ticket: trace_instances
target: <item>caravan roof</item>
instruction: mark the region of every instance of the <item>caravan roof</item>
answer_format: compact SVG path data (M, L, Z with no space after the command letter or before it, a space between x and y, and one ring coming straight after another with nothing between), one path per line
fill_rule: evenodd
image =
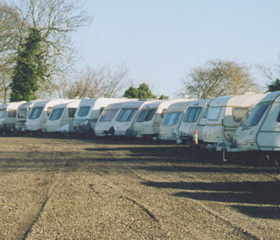
M167 112L178 111L184 110L189 104L191 101L195 101L192 99L183 99L179 100L174 103L173 103L168 107Z
M252 104L256 103L256 101L259 101L260 97L264 97L266 95L262 94L248 93L247 94L241 95L223 96L212 99L210 106L213 107L222 107L224 106L229 107L233 107L237 106L242 107L248 107Z
M27 102L25 101L21 101L19 102L11 102L3 104L0 104L0 109L13 109L17 110L19 106Z

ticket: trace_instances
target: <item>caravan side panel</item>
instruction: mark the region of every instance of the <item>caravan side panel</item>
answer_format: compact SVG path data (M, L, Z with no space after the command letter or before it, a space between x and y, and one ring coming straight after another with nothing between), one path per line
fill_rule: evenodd
M261 151L279 151L280 149L280 103L278 102L277 102L272 105L270 110L266 117L265 121L264 122L261 127L260 131L257 135L257 142Z

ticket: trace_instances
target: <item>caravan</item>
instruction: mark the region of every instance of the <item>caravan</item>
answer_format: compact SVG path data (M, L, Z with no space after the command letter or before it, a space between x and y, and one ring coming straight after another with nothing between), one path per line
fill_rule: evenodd
M74 118L73 127L73 131L79 133L94 134L95 129L95 125L98 119L104 108L108 106L110 104L114 103L127 101L127 99L109 98L96 98L92 99L82 99L76 112Z
M135 136L136 132L134 131L133 126L139 113L139 112L144 105L149 103L152 101L136 101L132 102L129 102L124 104L121 109L116 118L114 122L113 129L115 137L116 136Z
M56 105L54 106L50 115L46 123L45 129L42 130L46 132L49 133L60 132L69 133L73 128L73 121L75 113L78 107L81 100L73 100L73 101Z
M98 119L98 120L95 126L95 135L99 137L110 136L114 135L114 130L113 125L116 118L122 107L126 102L122 102L118 103L113 103L108 105L103 111ZM127 100L132 102L134 100Z
M0 132L2 132L9 131L15 127L15 124L17 112L19 106L25 103L25 101L21 101L23 102L12 102L0 105Z
M202 140L202 129L205 124L207 120L207 114L210 100L197 100L189 103L188 107L185 113L179 126L179 133L180 139L184 142L189 143L193 143L194 139L195 139L194 134L196 130L197 137L197 141Z
M33 100L35 101L31 101L21 104L18 108L18 109L16 117L15 126L13 130L14 131L18 133L21 132L25 132L26 128L26 121L30 110L35 103L41 101L39 100Z
M260 151L270 158L279 162L280 160L280 91L276 91L268 94L257 104L248 118L241 127L240 126L237 132L236 141L232 145L219 144L217 150L224 150L224 160L226 160L225 152L245 152L249 151L260 152ZM259 156L263 156L260 153Z
M35 103L30 109L28 117L26 121L26 131L28 132L32 132L41 133L44 128L46 127L46 123L52 110L55 105L68 102L72 100L70 100L58 99L60 100L40 101Z
M235 132L241 120L248 110L251 105L255 104L263 98L266 94L254 94L248 93L248 94L233 96L226 96L214 98L211 102L208 113L206 125L203 128L203 142L208 143L211 148L215 147L218 142L230 142L234 141Z
M176 99L174 100L168 100L156 101L149 103L146 104L142 107L137 119L133 127L133 128L136 133L136 137L152 137L157 138L159 133L159 128L163 118L166 112L168 107L173 103L180 101L181 100Z
M194 99L185 99L181 100L177 100L179 101L172 104L167 108L166 113L161 123L159 130L159 139L162 140L172 140L176 141L180 138L179 137L178 127L185 112L187 108L191 101L194 101Z

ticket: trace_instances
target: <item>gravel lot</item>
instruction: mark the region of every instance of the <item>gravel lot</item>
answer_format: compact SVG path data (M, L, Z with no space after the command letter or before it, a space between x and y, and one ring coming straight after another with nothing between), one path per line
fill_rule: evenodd
M232 239L280 239L280 169L269 165L265 162L256 162L252 159L239 160L224 164L216 153L207 154L203 151L194 151L186 146L162 143L114 139L94 139L90 140L14 137L1 137L0 164L0 239L142 239Z

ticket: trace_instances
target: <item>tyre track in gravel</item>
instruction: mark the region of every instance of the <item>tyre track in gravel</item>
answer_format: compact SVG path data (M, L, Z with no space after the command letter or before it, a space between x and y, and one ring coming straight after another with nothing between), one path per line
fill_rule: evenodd
M109 172L103 169L103 175L100 171L100 169L96 170L97 169L92 169L99 177L99 181L103 182L103 184L107 185L115 189L120 193L129 201L136 205L146 213L151 219L152 220L157 223L159 222L155 215L146 207L134 198L128 194L127 195L128 190L124 188L117 184L112 182L110 178L110 180L108 180L107 177L103 177L106 176L110 173ZM113 155L110 151L110 153L113 158Z
M147 229L148 233L143 234L149 237L141 237L141 239L168 239L160 230L158 222L153 213L138 201L129 195L124 193L122 189L111 183L109 178L107 181L107 177L110 172L101 164L96 164L93 162L86 166L93 174L94 183L89 184L89 188L94 192L94 202L103 202L103 205L99 206L103 209L109 198L105 196L112 196L111 200L115 202L119 195L121 199L120 201L125 207L119 207L125 211L125 213L118 212L117 214L108 212L103 212L106 214L112 214L113 218L119 215L127 215L126 211L133 212L138 221L143 222L143 226L147 226L147 219L149 217L153 231ZM50 224L49 219L50 214L53 214L55 205L54 204L55 199L53 199L53 194L57 195L57 191L65 190L64 184L69 183L69 179L64 182L59 180L59 179L63 180L63 175L67 174L67 178L71 178L72 175L61 171L56 174L56 179L49 190L46 198L35 218L26 232L23 239L33 239L42 234L43 228L45 236L56 236L51 231L53 224ZM96 237L93 232L90 238L82 233L83 237L82 239L112 239L112 232L114 233L119 232L114 229L108 229L108 227L103 227L109 219L100 217L96 220L101 223L102 232L97 230ZM66 233L65 230L60 229L61 233L64 238L73 239L80 235L71 235L71 233ZM77 166L73 166L73 170L76 172L85 169L85 165L83 164ZM114 239L123 239L123 236L116 235ZM132 224L132 229L137 231L136 227ZM104 211L111 208L106 206ZM148 217L141 218L142 215L146 215ZM69 165L66 160L65 165ZM124 220L123 224L128 224ZM100 226L94 225L95 228ZM140 210L143 214L139 214ZM100 200L96 201L98 197ZM49 227L42 227L47 225ZM61 195L63 199L65 197ZM59 222L56 219L55 222ZM133 232L129 234L133 234Z
M58 186L58 181L57 176L53 181L53 182L49 188L48 192L47 193L46 197L41 206L33 221L32 221L30 225L26 231L22 239L23 240L29 239L28 238L29 234L32 230L32 229L38 220L45 209L46 206L48 202L52 196L52 194Z
M248 232L244 229L234 224L228 220L218 213L208 207L204 204L198 201L192 199L188 200L200 206L206 212L216 218L218 218L223 222L229 227L233 228L233 231L236 236L236 231L239 232L238 237L235 239L240 239L240 235L243 235L242 239L259 239L255 235ZM143 209L147 210L152 213L152 218L156 218L158 223L159 221L162 225L162 229L166 228L164 221L158 216L157 212L157 208L154 208L154 203L146 200L148 199L143 200L142 198L136 197L134 192L134 194L130 194L132 197L134 202L143 206ZM188 239L215 239L216 237L209 238L208 234L205 235L200 229L191 228L188 232L184 231L184 234L189 234ZM123 162L122 164L124 167L130 174L139 179L143 182L146 181L154 181L146 176L144 178L142 174L136 173L136 171L127 166L127 163ZM167 222L176 222L177 226L182 228L186 228L186 224L182 224L182 219L180 216L172 215L171 219ZM108 150L111 154L114 159L125 157L121 155L117 155L116 152L111 152ZM130 189L123 187L121 191L127 193L132 192ZM114 182L115 187L119 188L120 184L116 182ZM184 239L183 234L181 237L177 236L178 239ZM162 189L158 188L162 195ZM112 185L112 178L109 183ZM172 165L170 162L166 164ZM236 238L231 238L234 239Z
M154 224L160 229L161 235L160 239L201 239L197 237L198 232L194 234L186 231L182 238L178 235L174 237L176 238L172 238L169 233L165 228L162 223L162 219L158 218L156 214L149 206L154 205L151 202L147 203L147 201L143 201L143 199L139 197L138 193L134 191L123 186L122 183L115 180L110 177L110 169L107 170L103 168L101 169L93 169L99 179L98 181L104 186L108 186L113 189L117 192L124 198L136 206L148 216L153 224ZM123 165L126 172L122 174L127 176L130 175L139 178L139 176L134 174L125 164L120 164ZM107 151L113 159L117 159L114 152L113 154L109 149ZM176 221L176 225L177 223L179 221Z
M232 218L228 218L227 216L223 214L223 211L216 211L214 206L213 208L214 204L219 206L219 207L224 204L218 203L210 203L203 201L197 200L190 198L187 199L197 204L202 208L210 215L211 215L216 218L218 218L227 225L244 235L244 239L262 239L262 236L258 236L258 235L257 233L256 235L254 230L243 227L242 222L240 225L237 221L232 221ZM127 163L123 162L123 164L127 170L140 179L145 182L152 182L155 180L150 178L152 177L147 178L147 176L143 177L143 174L136 172L135 169L130 168L127 164ZM279 182L278 178L267 173L262 174L265 175L270 178L274 180L278 180ZM205 181L201 178L199 178L192 176L192 179L198 182ZM114 158L120 158L124 157L121 155L117 155L115 151L113 155L112 151L111 153ZM175 164L165 162L165 164L171 165L173 169L177 167L173 165ZM225 203L224 207L228 208ZM200 234L201 237L201 231L199 234ZM161 190L163 189L157 188Z
M246 236L252 239L268 239L275 238L275 239L280 237L280 232L278 227L274 224L275 225L274 229L269 230L270 226L268 226L268 232L267 237L263 237L262 231L258 231L260 226L262 225L262 221L258 222L251 218L248 218L248 221L251 221L250 228L248 228L244 222L240 222L235 219L240 219L240 214L234 210L232 210L232 206L238 206L242 205L245 206L249 206L245 202L244 204L236 202L237 203L229 203L221 201L215 201L199 200L191 198L184 196L190 200L195 202L203 208L210 214L214 216L219 218L230 226L231 226L241 232ZM264 177L263 181L268 181L272 180L278 182L279 182L279 175L275 177L275 173L269 173L265 171L270 171L272 170L262 170L264 171L260 174ZM191 176L186 176L186 180L189 177L196 182L205 182L205 179L194 176L194 174L189 175ZM174 170L178 167L173 163L168 163ZM258 206L261 204L255 203L250 203L250 206ZM269 204L264 204L268 207L275 207L275 205ZM275 232L273 238L271 234L270 230ZM242 177L247 180L248 174ZM215 183L208 180L207 178L207 183ZM224 176L223 181L228 181ZM275 168L271 172L275 172ZM278 228L278 232L276 229ZM241 181L241 179L238 180Z
M75 173L86 168L95 173L92 179L93 182L87 182L89 188L93 191L95 198L105 202L108 201L107 197L111 195L115 197L119 195L122 200L121 203L129 206L123 210L130 210L136 215L144 216L141 221L149 221L155 229L163 234L156 233L152 236L162 236L158 238L149 237L144 239L261 239L262 237L257 232L242 226L242 222L234 221L234 217L240 217L238 213L230 208L229 204L224 202L203 201L194 199L190 197L175 197L170 189L159 186L150 187L142 184L146 182L159 182L157 177L140 168L142 164L141 160L135 163L132 161L121 161L122 158L126 159L129 156L122 154L117 150L111 151L109 147L107 151L113 159L117 159L116 164L111 161L100 161L96 163L92 162L84 168L84 163L71 165L71 161L65 161L65 168L69 170L71 168ZM34 233L33 229L42 227L42 223L47 219L41 216L50 210L51 202L55 200L54 194L57 193L65 182L69 184L75 178L71 178L63 183L63 179L69 173L55 170L53 181L49 181L48 189L42 197L43 201L41 207L38 203L38 212L29 227L25 232L23 239L34 239L39 236ZM189 179L196 182L205 182L205 178L198 177L193 173L185 173L180 170L178 165L171 162L164 161L164 164L168 164L173 169L179 168L174 178L170 173L161 172L159 178L165 179L165 182L171 182ZM207 232L204 228L205 224L198 227L199 221L195 215L197 210L197 215L201 216L205 215L209 226L222 225L217 236L214 232ZM279 176L265 172L261 174L263 180L270 179L279 181ZM95 239L105 238L110 239L109 235L98 235ZM269 239L278 239L275 235L271 235ZM251 223L256 225L257 229L259 222L255 221ZM120 234L118 239L126 239ZM224 227L225 232L223 236L221 232ZM114 170L115 165L120 169ZM249 176L243 175L244 179ZM72 236L67 239L74 239ZM187 215L187 210L191 216ZM208 181L210 184L214 181ZM225 181L230 179L222 179ZM200 221L204 221L202 217Z
M245 229L235 224L225 217L219 213L215 211L211 208L209 207L201 201L192 199L193 198L188 198L189 201L193 201L196 205L197 204L207 212L208 214L213 216L214 217L219 218L219 219L230 227L234 228L234 229L243 234L247 237L245 238L254 239L261 239L254 235L254 234L249 232ZM139 177L140 178L145 181L151 181L151 179L147 179L137 174L133 171L127 167L130 171L132 171L134 175ZM197 235L198 233L201 237L201 232L196 232L196 234L194 235L199 236ZM196 178L197 181L201 180L197 178ZM163 189L159 188L157 188L161 190ZM245 239L244 237L243 239Z

